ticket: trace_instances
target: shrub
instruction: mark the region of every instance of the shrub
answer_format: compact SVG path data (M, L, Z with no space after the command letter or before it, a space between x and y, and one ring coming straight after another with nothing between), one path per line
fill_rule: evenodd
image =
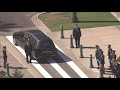
M16 69L14 73L13 73L11 77L14 78L22 78L24 74L22 74L22 72L17 69Z

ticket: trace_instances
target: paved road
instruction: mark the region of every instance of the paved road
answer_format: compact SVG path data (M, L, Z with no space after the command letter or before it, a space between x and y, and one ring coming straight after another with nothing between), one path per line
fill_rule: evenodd
M36 29L38 28L34 25L33 24L31 20L31 16L37 13L35 12L0 12L0 33L5 36L10 36L14 33L13 32L21 30L32 29ZM60 57L56 60L51 60L53 59L46 60L48 61L43 60L40 62L39 63L45 70L46 71L54 78L65 78L63 77L70 78L68 77L75 78L80 78L80 76L72 69L73 68L69 66L67 62L66 62L61 58ZM17 60L21 62L24 66L26 66L26 62L24 61L26 61L24 56L23 54L21 58L21 52L14 47L9 41L9 40L5 39L5 37L2 37L1 42L5 44L13 56L14 55L17 59ZM45 77L44 75L46 74L42 73L41 73L40 77ZM70 62L70 64L76 67L75 65L71 64L73 62ZM29 71L31 71L34 69L32 68L33 69ZM16 55L14 53L15 51ZM36 74L38 74L37 72ZM30 69L30 66L29 67Z
M22 28L35 27L35 26L31 21L31 19L30 19L32 15L36 14L38 12L0 12L0 32L4 35L9 35L13 33L11 32L14 32L20 29L17 28Z

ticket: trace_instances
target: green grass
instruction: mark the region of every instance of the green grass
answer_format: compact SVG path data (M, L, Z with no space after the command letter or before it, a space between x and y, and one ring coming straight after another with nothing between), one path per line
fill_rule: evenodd
M77 14L79 21L78 25L82 28L87 28L100 27L107 26L120 25L119 21L109 12L78 12ZM74 25L75 24L71 22L72 14L72 12L50 12L52 13L47 13L39 16L39 19L43 21L44 25L45 23L51 31L59 31L60 25L63 25L64 29L65 30L69 30L73 29Z

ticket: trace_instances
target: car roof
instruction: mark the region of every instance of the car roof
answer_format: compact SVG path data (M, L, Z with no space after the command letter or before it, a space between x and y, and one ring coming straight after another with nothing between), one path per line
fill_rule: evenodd
M39 40L45 40L50 38L48 37L44 34L44 33L39 30L28 30L24 32L27 32L33 35Z

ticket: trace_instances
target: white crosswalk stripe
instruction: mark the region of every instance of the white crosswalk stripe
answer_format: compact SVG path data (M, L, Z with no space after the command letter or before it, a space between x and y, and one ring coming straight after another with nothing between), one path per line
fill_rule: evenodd
M64 78L71 78L58 64L53 60L48 60L48 61L53 68ZM36 64L32 63L33 66L46 78L52 78L52 77L40 64ZM18 46L13 45L24 55L25 56L26 56L24 50ZM12 36L6 36L7 39L13 44L13 40ZM38 62L34 60L34 61L31 62Z
M88 78L88 77L76 64L72 61L67 62L66 59L62 59L65 61L66 61L66 62L78 75L82 78ZM58 46L54 43L57 49L59 50L66 55Z
M31 64L36 68L45 78L52 78L52 76L40 64L34 64L34 63ZM14 45L23 54L23 56L25 56L25 53L24 50L19 47ZM12 36L6 36L6 37L13 44L13 39ZM34 62L37 62L37 61L34 61ZM32 61L33 62L33 61Z
M76 73L82 78L88 78L88 76L72 61L65 61L67 60L63 58L63 59ZM48 61L53 68L64 78L71 78L58 64L53 60L51 59L49 60ZM46 70L39 64L34 64L39 62L35 61L37 60L32 60L32 62L36 62L31 64L46 78L54 78L46 71L48 70ZM24 50L22 49L18 46L13 45L23 54L23 56L26 56ZM13 44L13 37L11 36L6 36L7 39ZM62 52L62 53L66 55L58 46L54 43L56 48Z

